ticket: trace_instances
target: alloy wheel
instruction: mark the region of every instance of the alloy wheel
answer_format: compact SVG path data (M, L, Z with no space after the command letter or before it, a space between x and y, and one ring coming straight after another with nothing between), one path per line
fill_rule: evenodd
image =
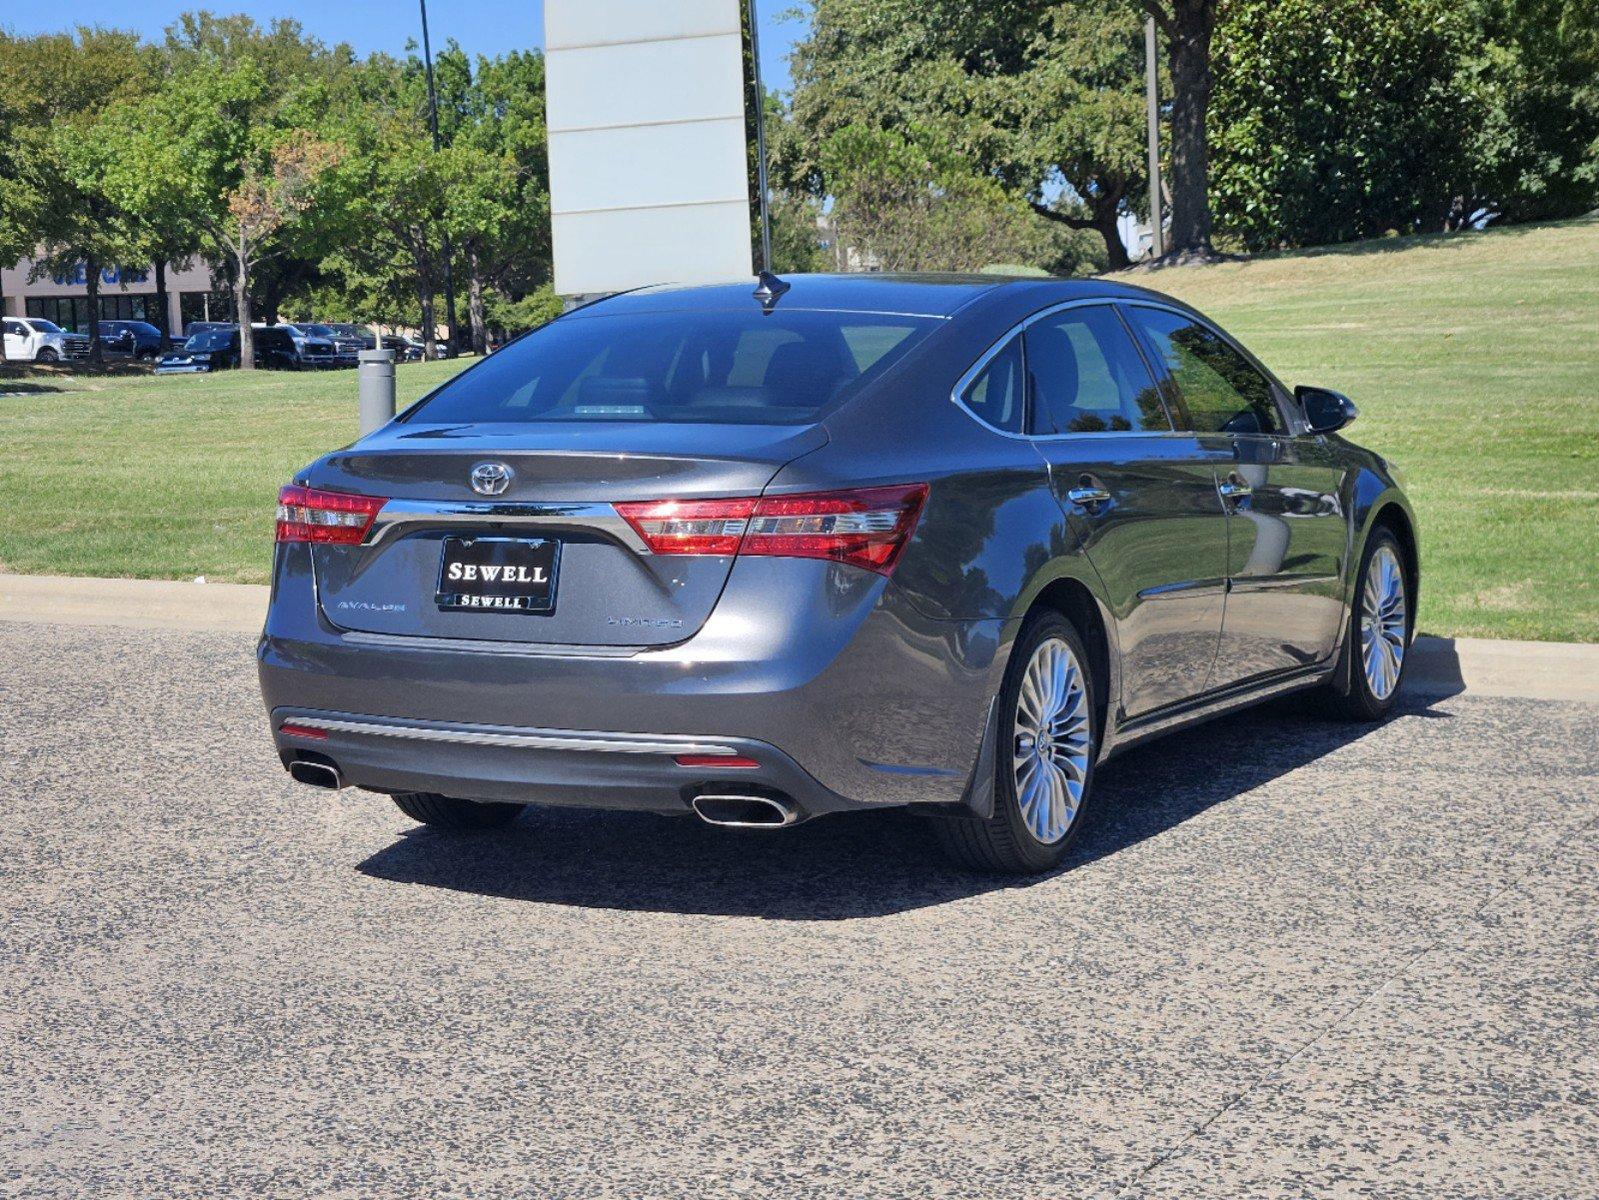
M1014 724L1013 777L1022 819L1035 840L1050 845L1063 839L1077 817L1089 768L1091 725L1085 675L1070 646L1059 638L1048 638L1035 649L1020 685Z
M1361 641L1365 679L1373 697L1380 701L1387 699L1397 686L1406 649L1407 608L1403 570L1392 545L1381 545L1369 561L1363 588L1361 618Z

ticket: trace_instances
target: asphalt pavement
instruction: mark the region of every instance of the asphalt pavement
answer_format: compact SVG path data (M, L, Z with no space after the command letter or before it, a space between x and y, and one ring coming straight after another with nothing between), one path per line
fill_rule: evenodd
M246 634L0 621L0 1197L985 1197L1599 1197L1599 706L1466 694L1417 700L1377 730L1330 724L1294 700L1257 709L1133 752L1103 769L1098 802L1067 870L1024 884L975 878L943 864L919 820L895 813L827 818L788 831L735 833L650 815L539 811L500 833L451 838L418 828L378 795L322 793L288 781L270 748Z

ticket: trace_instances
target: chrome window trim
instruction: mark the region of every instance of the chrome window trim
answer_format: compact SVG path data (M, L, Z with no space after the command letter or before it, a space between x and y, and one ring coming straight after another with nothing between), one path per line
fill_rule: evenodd
M1190 438L1198 436L1193 430L1115 430L1042 434L1009 431L998 428L974 412L965 402L965 394L991 360L1032 325L1061 311L1097 306L1109 308L1120 322L1115 306L1126 302L1117 297L1089 297L1058 303L1039 310L1011 327L985 351L957 381L951 393L951 401L978 425L999 436L1032 443L1043 443L1086 438ZM1124 329L1135 352L1142 359L1145 353L1134 331ZM1025 343L1023 349L1024 375L1026 368ZM1024 426L1029 414L1023 411ZM1156 386L1160 387L1160 379L1153 379Z

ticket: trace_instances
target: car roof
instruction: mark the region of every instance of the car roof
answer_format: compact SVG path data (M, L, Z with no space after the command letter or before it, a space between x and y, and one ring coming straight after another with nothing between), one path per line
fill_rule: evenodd
M915 274L859 273L851 274L792 274L779 277L790 286L776 301L776 308L948 317L979 299L1027 296L1042 305L1079 299L1151 297L1159 294L1130 285L1098 279L1010 276L995 274ZM736 282L702 285L655 285L613 295L567 314L569 318L657 311L669 312L742 309L758 303L753 296L756 281L747 278Z

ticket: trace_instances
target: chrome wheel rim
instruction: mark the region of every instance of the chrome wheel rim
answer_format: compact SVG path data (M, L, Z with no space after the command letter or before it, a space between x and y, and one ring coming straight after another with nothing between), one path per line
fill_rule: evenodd
M1407 611L1403 570L1392 547L1384 545L1375 552L1368 567L1362 593L1361 640L1365 678L1372 695L1379 700L1386 700L1397 687L1405 653Z
M1022 819L1032 836L1043 845L1060 841L1070 829L1079 811L1089 767L1091 729L1085 676L1068 643L1052 637L1037 646L1022 678L1014 724L1013 779Z

